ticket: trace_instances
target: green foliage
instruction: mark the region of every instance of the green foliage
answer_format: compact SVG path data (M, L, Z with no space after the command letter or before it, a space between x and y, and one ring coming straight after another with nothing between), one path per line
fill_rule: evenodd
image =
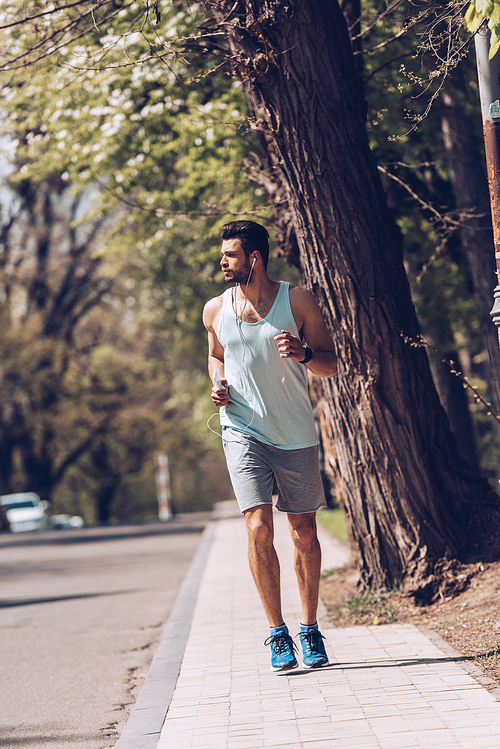
M77 445L96 425L96 417L113 413L105 435L97 434L60 481L55 496L58 507L74 507L76 496L86 520L100 518L95 496L101 491L112 519L153 512L154 449L164 449L170 456L174 505L201 509L230 492L220 464L220 442L205 427L211 412L206 366L206 341L200 321L204 301L221 291L222 279L218 270L219 229L228 218L246 216L264 220L270 215L266 200L245 175L244 159L259 146L241 86L228 77L220 55L221 40L200 6L186 6L159 0L157 15L144 2L119 3L100 0L58 10L49 2L4 0L6 19L34 18L4 31L6 42L0 55L4 86L2 130L4 147L17 166L10 182L20 196L26 184L64 184L76 194L93 192L71 224L74 229L107 217L107 237L90 252L106 280L114 281L102 308L78 327L71 352L49 337L39 339L40 320L31 315L16 351L16 333L4 338L14 381L18 378L17 401L29 402L27 413L37 414L28 434L64 464L61 446ZM463 55L441 66L424 50L422 29L428 24L428 7L416 13L414 4L404 0L388 15L385 3L367 0L362 7L365 87L368 104L367 130L378 162L385 167L384 184L406 242L406 262L422 327L441 351L456 348L479 359L482 351L466 262L460 241L439 131L439 112L429 104L442 88L443 76ZM454 90L480 131L473 61L462 58L463 84ZM34 372L28 363L45 359L48 346L51 362L68 359L55 411L43 405L51 396L54 366ZM441 34L444 16L431 26Z
M204 509L231 492L220 462L220 441L207 430L206 422L212 411L206 369L206 337L200 322L204 301L221 290L218 256L220 229L229 216L255 213L263 199L243 175L243 158L258 145L246 118L246 102L240 87L218 69L218 60L208 54L204 36L196 30L203 18L200 6L180 9L165 1L158 4L161 18L150 17L143 2L121 6L100 1L93 6L93 17L83 5L57 12L50 4L7 4L6 12L17 18L48 11L42 19L11 28L11 44L4 47L1 62L11 70L4 79L3 144L9 156L14 150L16 169L9 182L20 195L26 184L66 183L74 193L89 195L74 222L75 230L107 216L107 238L90 252L114 284L107 297L107 308L77 329L77 347L68 352L63 386L50 367L47 376L68 398L58 401L66 418L52 417L51 430L41 426L49 417L40 404L28 403L35 430L41 428L43 449L57 455L56 464L64 464L64 449L89 442L52 488L56 509L82 513L88 522L154 514L154 452L167 451L171 464L173 500L176 509ZM31 359L36 345L34 333L14 354L13 369L19 374L23 358ZM17 470L11 481L27 481L21 460L15 460ZM34 382L19 379L19 397ZM148 485L139 501L130 487ZM99 412L107 427L94 434ZM46 41L52 35L58 49L50 54ZM23 63L30 60L29 76Z
M414 14L411 3L399 3L397 10L376 24L375 19L382 6L371 1L363 3L363 26L369 29L363 34L365 91L367 100L367 127L371 146L383 171L382 176L389 203L404 237L406 269L423 334L441 353L459 360L458 367L488 400L487 364L488 354L480 329L467 255L461 241L461 231L467 218L456 209L448 172L449 166L443 146L442 121L443 94L449 94L472 126L480 153L483 141L475 58L471 46L460 27L462 20L458 6L452 4L423 6L425 13ZM497 473L498 436L493 421L471 397L470 408L474 416L479 437L482 467L494 477Z
M129 434L128 451L122 454L121 471L134 470L132 456L153 449L154 435L158 433L156 409L164 396L165 382L158 374L159 363L146 355L151 343L138 324L125 316L118 282L114 296L105 265L93 256L100 244L96 231L86 235L73 231L70 222L71 210L63 211L64 194L54 196L45 182L32 192L23 186L28 198L10 228L3 233L0 316L2 323L0 386L2 393L0 408L0 479L2 491L31 489L39 491L44 498L49 498L55 486L64 480L66 472L95 444L106 438L117 443ZM113 335L116 345L109 343Z
M471 32L477 31L484 19L488 19L488 27L491 33L490 38L490 46L489 59L493 58L500 48L500 4L499 0L471 0L464 17L464 26Z
M343 513L341 509L334 509L332 510L323 510L316 515L317 521L336 538L347 545L348 541L347 531Z
M391 591L379 590L350 598L347 602L347 607L351 615L355 618L358 623L371 624L388 624L397 621L398 616L397 611L391 604Z
M29 78L22 70L13 72L9 87L10 95L5 131L17 134L19 141L17 155L22 164L17 178L44 179L55 173L79 187L100 178L105 185L104 204L107 208L126 196L127 204L137 221L141 220L160 231L169 217L190 216L218 217L224 212L254 210L253 200L241 175L241 163L253 139L247 140L246 104L241 88L224 75L213 72L217 62L200 53L192 53L188 63L183 53L184 45L202 19L199 7L181 13L169 3L162 2L160 24L143 23L143 4L133 3L115 15L110 26L99 27L83 45L80 40L70 43L55 57L48 58L31 67ZM28 49L33 43L33 37L23 32L17 42Z

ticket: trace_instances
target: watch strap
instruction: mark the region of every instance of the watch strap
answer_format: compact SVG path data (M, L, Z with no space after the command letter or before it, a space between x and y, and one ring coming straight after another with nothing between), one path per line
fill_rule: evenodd
M298 363L305 364L307 364L313 357L313 353L312 349L307 346L305 346L305 358Z

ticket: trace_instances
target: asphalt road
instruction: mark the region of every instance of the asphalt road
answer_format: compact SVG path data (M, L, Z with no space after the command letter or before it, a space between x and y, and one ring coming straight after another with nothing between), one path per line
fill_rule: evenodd
M115 745L136 699L163 631L178 590L199 542L209 513L197 513L178 517L168 523L21 534L0 534L0 747L35 749L109 749Z

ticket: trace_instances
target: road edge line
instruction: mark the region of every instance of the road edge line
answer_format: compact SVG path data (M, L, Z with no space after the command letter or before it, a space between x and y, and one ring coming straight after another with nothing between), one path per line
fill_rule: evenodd
M168 709L174 693L186 646L203 573L214 536L217 515L214 515L205 528L199 545L182 583L162 637L152 661L148 674L120 737L115 745L115 749L156 749Z

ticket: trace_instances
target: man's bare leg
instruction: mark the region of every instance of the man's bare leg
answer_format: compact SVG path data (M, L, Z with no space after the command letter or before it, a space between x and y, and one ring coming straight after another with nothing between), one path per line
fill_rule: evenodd
M263 605L266 614L271 627L278 627L283 624L283 618L281 604L280 569L279 562L274 546L273 509L271 505L260 505L245 511L245 516L248 534L248 553L250 569Z
M295 568L301 600L303 613L302 624L307 625L312 625L316 623L319 597L319 586L321 566L321 550L317 535L316 512L301 514L288 514L290 530L295 550Z
M290 530L295 549L295 567L302 604L303 613L299 636L302 649L302 656L303 666L307 668L317 668L328 664L328 658L323 642L323 637L318 628L317 617L321 563L321 550L317 535L316 517L314 512L300 515L288 514Z
M260 505L245 512L249 542L248 548L250 568L266 614L271 628L270 636L264 643L271 646L271 668L275 671L289 670L298 666L298 662L295 656L295 646L283 619L281 603L280 569L279 562L274 545L273 509L271 505Z

